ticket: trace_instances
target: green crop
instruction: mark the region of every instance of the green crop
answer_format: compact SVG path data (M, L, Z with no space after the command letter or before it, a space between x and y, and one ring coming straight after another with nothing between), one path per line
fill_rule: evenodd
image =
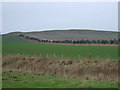
M47 57L45 56L52 57L58 57L78 59L79 58L93 58L108 59L106 58L113 59L118 59L118 47L116 46L85 46L69 45L59 45L47 44L43 44L39 43L26 40L23 39L16 36L10 35L5 35L7 36L3 36L3 43L2 41L3 48L2 46L3 51L3 55L11 54L9 55L16 54L25 55L30 56L28 55L33 56L40 56Z

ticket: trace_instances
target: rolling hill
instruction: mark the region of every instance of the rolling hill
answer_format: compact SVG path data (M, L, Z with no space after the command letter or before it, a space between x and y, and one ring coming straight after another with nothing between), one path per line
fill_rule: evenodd
M55 40L78 40L82 39L95 40L102 40L106 39L104 40L114 39L118 39L118 32L108 31L104 31L90 30L78 30L75 29L71 30L54 30L48 31L34 32L29 32L21 33L27 36L34 37L40 39Z

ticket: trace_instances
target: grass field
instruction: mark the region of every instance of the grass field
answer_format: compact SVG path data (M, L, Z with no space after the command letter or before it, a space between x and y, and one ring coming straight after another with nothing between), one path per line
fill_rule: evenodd
M55 53L55 57L62 57L62 53L64 58L72 58L76 59L81 58L94 58L107 59L105 58L114 59L118 59L118 47L108 46L77 46L63 45L59 45L43 44L37 43L25 40L22 39L12 35L5 35L7 36L3 36L3 43L2 41L3 49L2 47L3 51L3 55L12 54L16 54L35 56L49 56L53 57Z
M116 83L108 81L94 81L86 80L78 79L66 78L51 76L45 76L37 74L30 74L22 73L5 72L3 75L3 80L2 85L3 83L3 88L14 88L12 87L17 88L118 88L118 83Z
M53 57L55 53L55 57L59 57L58 58L62 57L62 53L63 54L63 58L74 58L72 59L88 58L88 59L92 58L93 61L93 58L108 59L108 58L114 60L118 60L118 47L108 46L80 46L62 45L44 44L42 44L26 40L17 37L13 35L4 35L2 39L2 51L3 55L8 55L13 56L17 54L19 54L25 56L40 56L40 55L44 57L48 56ZM6 71L8 72L3 72L2 83L2 87L5 88L118 88L118 84L117 82L109 81L102 81L79 78L80 79L74 78L66 78L61 76L57 76L43 75L33 73L17 72L12 72ZM7 68L10 69L10 64L11 64L8 59L10 59L9 57L7 60L8 64L5 64L9 67ZM16 65L15 61L14 63L16 67L18 63ZM20 60L25 61L25 60L20 59ZM65 67L68 65L64 65ZM12 61L14 61L13 58ZM18 60L19 64L21 61L19 62ZM46 64L41 64L44 65ZM6 57L8 56L4 56ZM30 58L29 60L31 60ZM97 63L96 65L98 65ZM11 66L13 66L12 64ZM21 64L20 65L21 67ZM43 69L44 71L44 68ZM24 72L24 69L23 70Z

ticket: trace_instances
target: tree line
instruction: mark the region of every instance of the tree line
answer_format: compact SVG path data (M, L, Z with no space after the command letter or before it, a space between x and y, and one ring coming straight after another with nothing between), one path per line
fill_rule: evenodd
M37 41L43 43L60 43L73 44L119 44L120 40L120 39L116 39L102 40L90 40L86 39L76 40L42 40L34 37L26 36L22 34L19 34L19 37L24 37L25 39Z

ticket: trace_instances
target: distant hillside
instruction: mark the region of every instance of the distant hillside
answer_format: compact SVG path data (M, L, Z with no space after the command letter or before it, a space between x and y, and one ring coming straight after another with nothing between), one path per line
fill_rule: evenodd
M47 31L35 32L31 32L21 33L27 36L34 37L40 39L55 40L78 40L83 39L94 40L99 40L97 39L102 40L106 39L104 40L109 39L107 40L112 39L118 39L118 32L108 31L99 31L95 30L97 31L93 30L50 30L52 31Z

